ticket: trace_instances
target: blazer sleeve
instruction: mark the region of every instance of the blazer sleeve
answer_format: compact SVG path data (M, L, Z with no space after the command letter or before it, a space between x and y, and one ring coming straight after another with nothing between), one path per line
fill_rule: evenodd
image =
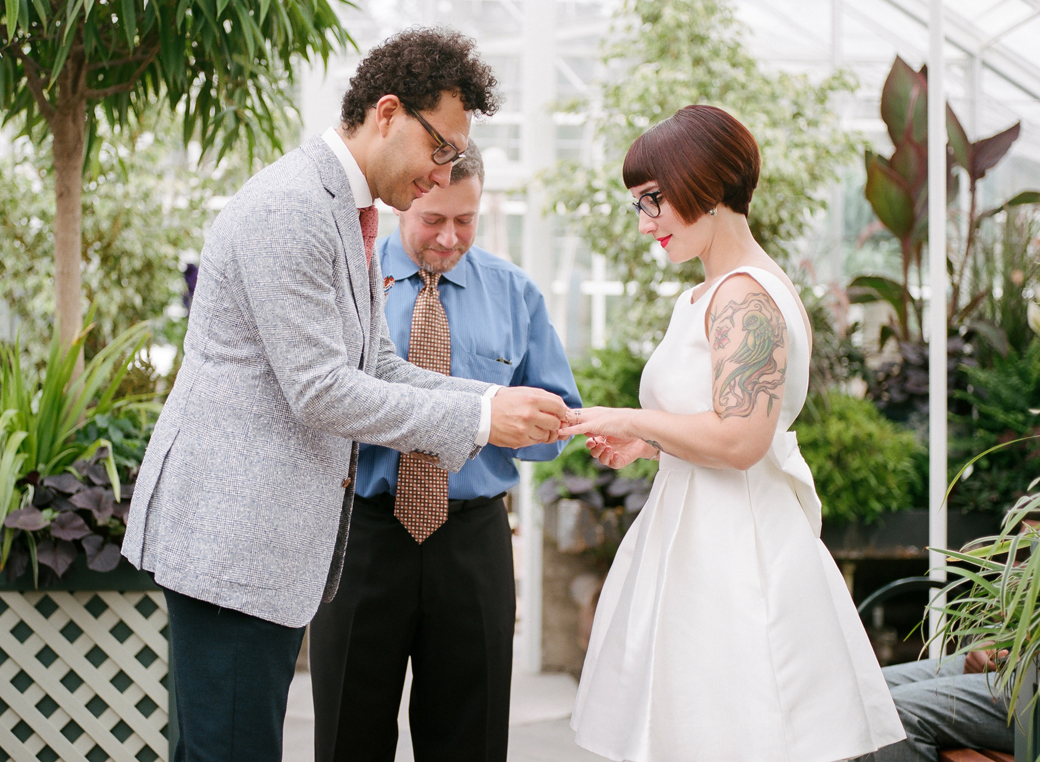
M335 257L343 253L329 205L305 196L280 197L239 227L228 277L238 278L245 308L251 313L259 339L282 392L295 416L304 424L338 436L407 452L418 450L438 455L441 467L458 471L472 452L480 415L479 389L438 388L418 372L399 369L382 380L360 370L360 334L347 341L342 303L337 302Z
M395 346L392 340L382 303L377 308L377 337L373 340L378 341L378 359L374 375L382 380L397 383L406 383L420 388L450 390L483 394L491 385L485 382L445 375L420 368L397 355Z

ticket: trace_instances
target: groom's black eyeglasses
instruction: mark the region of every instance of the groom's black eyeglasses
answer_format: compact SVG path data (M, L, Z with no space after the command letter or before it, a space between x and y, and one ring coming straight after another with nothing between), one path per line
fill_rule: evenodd
M434 128L421 116L419 112L409 106L405 105L404 107L407 112L416 119L439 144L431 156L435 164L442 166L448 164L455 164L465 158L465 154L458 151L456 147L444 139L435 128Z
M650 217L655 218L661 214L660 200L661 202L661 190L643 193L632 205L637 212L642 211Z

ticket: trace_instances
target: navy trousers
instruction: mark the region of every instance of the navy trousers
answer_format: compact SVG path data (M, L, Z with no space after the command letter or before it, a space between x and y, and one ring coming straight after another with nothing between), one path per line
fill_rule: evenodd
M288 693L305 628L289 628L164 589L170 616L170 644L171 666L175 682L177 719L179 738L173 762L281 762L283 729Z

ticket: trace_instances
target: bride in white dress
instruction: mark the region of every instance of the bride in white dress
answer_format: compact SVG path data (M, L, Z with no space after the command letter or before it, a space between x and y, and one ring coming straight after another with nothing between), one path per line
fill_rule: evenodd
M623 540L602 590L572 720L578 744L609 759L636 762L834 762L866 754L905 736L885 682L840 573L820 539L820 504L791 427L807 393L811 337L807 315L789 278L751 236L746 215L759 172L758 146L746 128L726 113L710 106L689 106L638 138L625 159L624 179L639 207L639 231L655 237L674 263L701 258L706 282L678 297L667 333L642 372L639 410L596 408L574 411L560 436L586 434L592 455L616 469L640 458L661 458L649 500Z

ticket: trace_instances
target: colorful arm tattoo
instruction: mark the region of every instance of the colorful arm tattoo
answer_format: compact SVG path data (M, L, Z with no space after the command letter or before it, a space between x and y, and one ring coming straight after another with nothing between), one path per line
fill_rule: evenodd
M709 331L714 336L713 347L716 351L724 349L731 343L728 333L739 322L745 333L742 341L729 355L719 358L714 367L714 404L721 417L735 416L746 417L751 416L760 394L767 397L767 415L771 414L773 402L780 398L773 391L783 386L787 366L779 367L774 355L777 349L785 346L786 325L777 307L765 293L751 293L741 302L732 301L711 313ZM733 369L723 378L724 369L728 366Z

